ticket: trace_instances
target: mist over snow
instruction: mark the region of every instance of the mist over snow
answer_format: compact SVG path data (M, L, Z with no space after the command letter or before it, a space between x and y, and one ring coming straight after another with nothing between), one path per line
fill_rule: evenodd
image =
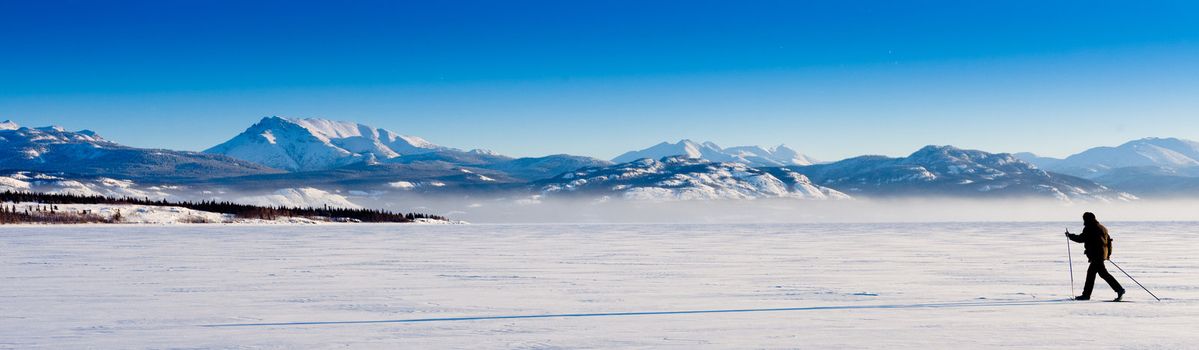
M1018 221L1041 222L1077 222L1083 212L1093 211L1105 220L1130 221L1199 221L1199 213L1192 209L1199 206L1199 200L1151 200L1132 202L1063 202L1044 198L968 199L944 197L840 200L834 201L809 201L783 198L728 201L641 201L607 197L567 198L536 195L492 198L472 197L467 198L427 197L416 195L372 197L353 197L349 198L367 207L380 206L395 210L429 212L475 223L775 223L875 223L898 222L1003 222Z

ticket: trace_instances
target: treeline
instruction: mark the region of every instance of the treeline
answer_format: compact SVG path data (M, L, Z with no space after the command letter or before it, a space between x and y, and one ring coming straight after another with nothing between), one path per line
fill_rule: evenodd
M17 220L27 220L42 216L65 215L90 217L89 215L100 217L92 213L63 213L56 208L55 204L107 204L126 205L171 206L203 211L230 214L238 218L272 220L282 217L295 217L344 222L390 222L395 223L412 222L418 219L447 220L442 216L418 213L404 213L373 209L360 209L331 207L327 205L320 207L259 206L212 200L200 201L180 201L152 200L148 198L117 198L102 196L6 191L0 194L0 202L30 202L48 205L44 206L19 208L11 204L0 216L0 223L17 222L47 222L45 221L4 221L8 219Z
M56 205L27 205L18 207L17 205L8 203L0 203L0 224L31 223L79 224L82 223L112 223L121 218L119 216L108 218L89 212L68 212L60 211Z

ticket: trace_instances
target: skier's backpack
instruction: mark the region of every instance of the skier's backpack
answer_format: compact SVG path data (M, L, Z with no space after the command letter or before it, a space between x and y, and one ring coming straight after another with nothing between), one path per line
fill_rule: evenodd
M1105 226L1102 230L1103 234L1102 238L1104 243L1104 260L1109 260L1113 250L1113 240L1109 234Z

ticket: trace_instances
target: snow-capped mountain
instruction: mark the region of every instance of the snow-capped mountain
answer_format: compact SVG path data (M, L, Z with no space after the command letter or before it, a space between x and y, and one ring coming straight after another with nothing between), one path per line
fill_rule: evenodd
M665 157L678 156L695 159L703 159L715 162L735 162L757 167L773 166L809 165L817 162L783 145L770 148L765 148L758 146L743 146L723 148L711 142L698 143L691 140L684 139L674 143L663 142L642 150L627 152L611 160L615 163L625 163L645 158L657 160Z
M1063 159L1036 157L1030 153L1021 153L1017 156L1047 170L1086 178L1104 185L1141 196L1160 197L1172 197L1189 196L1199 193L1199 142L1174 138L1146 138L1127 142L1115 147L1096 147Z
M264 166L219 155L156 149L144 149L125 146L105 139L90 130L72 132L56 126L33 128L21 127L7 120L0 129L0 169L4 170L65 173L78 176L100 176L134 178L152 178L157 181L186 178L204 178L272 173L279 171Z
M65 188L119 191L119 181L136 181L138 188L180 185L202 192L207 188L244 192L267 193L281 189L314 187L322 190L367 193L402 192L474 194L491 193L534 193L558 195L586 193L627 198L666 199L767 198L842 198L846 192L855 196L942 195L982 197L1044 196L1061 199L1131 200L1135 195L1160 196L1187 196L1199 193L1199 143L1180 139L1152 138L1137 140L1115 147L1099 147L1064 159L963 150L948 146L928 146L904 158L864 156L826 164L812 164L812 160L785 146L770 148L747 146L723 148L711 142L698 143L688 140L662 144L616 157L618 164L593 158L560 154L529 158L513 158L483 149L463 150L435 145L425 140L355 123L315 119L288 119L268 116L234 138L203 153L127 147L105 139L88 130L72 132L59 127L25 128L10 121L0 122L0 171L15 174L44 174L58 178L25 186L15 177L0 180L10 188Z
M927 146L906 157L862 156L832 163L794 168L810 177L817 184L834 188L855 195L878 196L906 195L955 196L1047 196L1063 200L1133 200L1135 196L1113 190L1089 180L1067 175L1047 172L1010 154L1002 153L995 154L974 150L964 150L949 146Z
M603 195L615 195L626 199L647 200L695 200L781 198L821 199L846 199L850 197L841 192L814 184L804 175L782 168L778 175L740 163L728 162L716 162L684 156L673 156L657 160L645 158L612 166L584 168L535 183L537 189L546 195L582 194Z
M418 154L451 149L435 145L419 137L401 135L384 129L373 128L362 124L321 119L303 119L266 117L229 141L208 149L205 153L224 155L280 169L295 171L325 170L356 163L379 161L410 154Z
M1115 147L1096 147L1060 160L1049 158L1025 158L1048 170L1088 178L1096 178L1106 175L1114 169L1134 167L1153 167L1173 171L1189 168L1199 168L1199 142L1173 138L1146 138L1131 141ZM1021 153L1022 156L1030 153Z

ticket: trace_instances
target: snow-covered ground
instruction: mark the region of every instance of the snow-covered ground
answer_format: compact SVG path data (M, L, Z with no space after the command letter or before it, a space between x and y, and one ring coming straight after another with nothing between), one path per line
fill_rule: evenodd
M1199 254L1195 223L1112 223L1116 261L1165 300L1156 302L1114 267L1109 267L1129 291L1126 303L1070 302L1063 229L1077 223L681 225L535 225L95 226L0 227L0 348L545 348L1081 348L1170 349L1193 348L1199 339ZM1079 290L1086 265L1080 245L1072 247ZM1102 301L1114 295L1101 281L1094 296Z

